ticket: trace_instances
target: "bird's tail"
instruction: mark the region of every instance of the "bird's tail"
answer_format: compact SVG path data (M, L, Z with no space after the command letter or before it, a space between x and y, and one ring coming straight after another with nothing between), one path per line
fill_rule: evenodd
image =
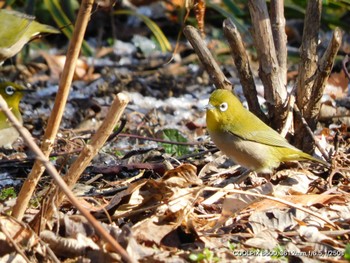
M329 163L319 158L314 157L308 154L301 151L300 156L300 160L308 160L319 163L327 167L328 168L332 167L331 166Z

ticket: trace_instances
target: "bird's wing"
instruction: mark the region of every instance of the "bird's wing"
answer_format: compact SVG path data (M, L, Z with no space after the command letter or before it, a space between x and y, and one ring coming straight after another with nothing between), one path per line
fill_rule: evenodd
M267 130L253 131L248 133L246 132L243 133L238 131L236 132L230 132L230 133L243 139L244 140L252 141L263 144L278 147L294 148L295 147L288 143L288 141L275 131L271 129Z
M29 26L31 22L27 17L23 15L22 17L16 12L11 12L6 10L2 10L0 13L0 30L1 48L9 48L17 42L23 35Z
M231 120L230 125L223 129L227 131L234 135L246 140L255 142L271 146L280 147L291 148L295 148L290 144L289 144L287 140L283 137L276 131L262 121L249 111L244 108L244 114L231 114L237 118ZM234 128L231 126L234 125Z

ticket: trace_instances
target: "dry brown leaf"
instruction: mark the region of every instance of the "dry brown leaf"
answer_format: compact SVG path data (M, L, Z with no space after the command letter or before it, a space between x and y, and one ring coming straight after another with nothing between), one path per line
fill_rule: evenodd
M225 223L228 219L229 218L234 215L246 208L253 203L254 203L260 200L262 198L246 194L231 194L226 196L223 205L221 216L218 221L215 228L219 227ZM271 183L268 183L247 191L247 193L263 194L266 195L271 193L273 188Z
M349 81L345 74L343 70L342 69L339 73L337 72L332 72L328 79L327 83L335 87L339 87L335 93L333 90L333 94L334 94L336 98L347 96L346 91L348 87ZM324 94L328 94L330 93L326 93ZM327 91L327 87L326 90L324 91Z
M279 196L280 199L304 206L311 206L316 204L320 204L327 205L330 203L335 202L340 202L338 201L345 202L345 199L346 200L344 195L326 195L311 194L307 195L303 195L283 196ZM249 208L255 211L265 211L265 210L281 208L288 207L287 205L271 200L267 199L265 199L253 204L252 204Z
M50 247L55 254L62 257L78 257L84 255L85 258L87 258L92 262L119 262L121 258L117 254L105 251L102 250L100 246L95 243L92 239L88 237L83 234L77 233L76 237L73 238L69 237L61 237L50 231L46 230L41 232L40 236Z
M162 178L162 180L164 180L165 185L169 187L175 186L176 187L188 187L192 185L200 185L202 184L202 180L198 178L197 173L197 167L191 164L183 164L179 166L166 172Z
M124 225L122 229L122 233L118 236L118 240L121 245L125 248L128 253L130 257L138 262L139 260L148 256L150 256L155 253L154 252L153 248L147 246L143 244L138 243L136 239L136 236L128 225Z
M45 52L41 52L42 57L43 56L47 63L49 67L50 71L50 77L51 81L58 81L63 70L64 64L65 64L66 56L60 55L52 55ZM80 80L85 79L89 74L89 80L94 80L101 76L99 74L95 75L90 75L89 72L89 67L87 63L82 59L78 59L74 74L73 80Z
M318 226L322 228L325 226L325 222L322 218L337 218L337 216L332 215L332 211L328 206L317 210L317 213L321 218L317 218L299 210L300 209L291 208L287 210L281 208L286 206L283 204L277 204L277 202L266 199L248 206L253 211L249 219L250 225L254 233L257 233L265 229L277 229L280 231L290 230L305 225L309 225ZM344 195L305 195L301 196L294 196L284 197L283 199L289 202L308 207L317 204L317 207L321 205L325 206L333 203L344 202L346 198ZM310 209L314 212L315 208Z
M227 191L224 190L230 190L235 189L235 188L233 184L229 184L222 188L223 191L218 191L214 194L209 197L200 203L204 206L211 205L213 204L223 197L227 194Z
M128 195L123 194L123 199L129 202L119 205L113 216L119 217L127 214L126 211L136 214L141 212L148 211L148 216L135 225L132 229L134 236L139 240L146 241L159 244L162 239L181 224L186 221L187 214L192 210L195 200L200 192L200 188L190 188L190 186L202 183L196 174L196 167L190 164L183 164L176 168L167 171L163 177L156 180L150 179L141 183L134 183L124 192L128 192ZM150 214L153 209L153 214Z
M167 171L162 178L157 179L141 180L137 182L131 183L127 189L115 195L111 200L104 210L100 210L95 216L101 217L104 216L104 211L107 210L115 218L129 216L139 214L147 210L155 210L159 215L169 212L170 214L184 211L188 206L192 207L194 200L193 196L197 196L197 194L200 190L189 188L190 186L195 185L202 184L202 181L196 176L196 167L190 164L183 164L174 169Z
M259 233L267 229L273 229L278 230L282 232L287 230L290 230L298 226L298 221L302 221L308 216L306 213L296 209L290 209L286 211L279 210L275 209L272 209L268 211L253 211L249 219L249 223L250 227L254 233Z
M24 247L28 249L34 249L33 246L37 245L39 241L38 237L35 234L30 228L25 226L25 225L18 222L14 219L8 216L2 215L0 217L0 256L7 254L15 250L9 239L10 238L18 245L21 247Z
M298 230L299 234L308 241L310 242L319 243L326 242L329 244L338 244L340 243L336 241L331 238L320 232L319 231L317 227L311 226L300 226Z
M120 212L125 213L131 211L132 207L132 206L128 205L128 202L132 194L132 193L140 191L138 190L147 183L147 179L144 179L130 184L128 188L127 189L116 194L111 200L104 208L104 209L97 212L96 215L97 217L102 216L104 216L106 210L107 211L113 214L117 207ZM123 207L124 203L126 205Z
M320 232L318 228L314 226L300 226L298 231L300 235L306 242L303 243L305 251L305 245L309 243L311 245L308 249L309 252L314 252L309 254L318 257L328 257L330 256L334 258L344 255L344 251L345 245L334 238L326 235Z
M162 239L169 233L176 228L177 228L177 225L176 225L171 222L165 222L161 220L158 216L153 216L151 217L139 222L132 228L134 235L138 240L143 241L152 242L159 245Z
M264 249L273 250L279 243L278 239L277 241L278 235L277 231L276 231L272 229L264 229L264 230L258 233L252 238L248 239L245 243L246 245L257 248Z
M310 184L314 182L315 180L319 179L319 177L312 174L312 173L305 171L284 170L280 172L286 173L287 172L288 173L286 178L278 183L274 188L274 196L282 196L294 194L295 195L300 194L304 194L308 193L310 186ZM278 176L280 174L279 172L274 176Z
M203 178L205 176L210 175L214 173L221 174L228 173L231 171L238 170L236 169L241 166L235 165L234 165L232 161L225 155L219 153L212 155L207 158L206 163L200 171L198 176L199 178Z
M63 230L60 230L60 234L65 237L70 237L75 238L78 234L82 234L86 236L91 236L95 234L95 231L93 227L89 223L86 218L80 215L74 215L70 216L64 215L59 219L59 224L58 226Z
M329 206L331 210L336 212L339 218L346 222L350 221L350 205L346 206L343 204L333 204Z
M113 47L100 47L97 51L97 53L95 55L96 58L100 58L112 53L113 53L114 49Z
M86 237L84 234L76 233L76 236L74 238L70 237L62 237L57 235L51 231L45 230L41 232L40 236L42 240L49 244L50 248L54 251L56 255L70 257L75 257L84 254L86 254L88 250L100 250L99 246L91 240L91 238Z

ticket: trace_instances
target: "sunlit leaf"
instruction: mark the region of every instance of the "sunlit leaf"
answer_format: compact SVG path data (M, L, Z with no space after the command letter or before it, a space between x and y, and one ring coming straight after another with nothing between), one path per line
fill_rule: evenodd
M62 9L60 4L58 0L44 0L44 2L56 23L67 37L68 39L72 39L72 38L74 27L72 23L66 15L64 11ZM92 50L85 40L83 42L82 47L82 51L84 55L88 56L92 56L93 54Z
M223 16L232 20L239 30L241 32L246 32L247 30L247 26L241 19L237 18L236 14L232 12L217 4L211 3L209 0L207 3L207 7L213 9L219 13Z
M162 52L170 51L171 50L171 46L168 40L162 31L158 26L157 24L147 17L132 10L118 10L113 13L116 15L129 15L136 16L143 21L150 30L151 30L160 46Z
M163 139L170 141L177 142L187 142L187 140L178 130L174 129L164 129L163 132ZM171 154L175 154L177 156L181 156L185 154L189 153L189 151L188 146L172 144L168 144L164 143L162 144L166 152L167 153Z

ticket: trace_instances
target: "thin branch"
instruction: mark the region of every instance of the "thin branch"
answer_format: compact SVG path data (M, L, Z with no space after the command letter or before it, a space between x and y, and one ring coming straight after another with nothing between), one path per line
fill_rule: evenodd
M315 129L318 119L321 103L321 99L324 92L325 87L333 66L334 60L338 52L342 39L342 33L340 29L336 28L333 33L332 38L325 52L320 60L318 64L318 69L315 75L315 79L312 88L311 98L310 102L304 116L310 125L311 129Z
M216 88L220 88L230 90L232 90L232 85L223 73L207 47L205 43L201 37L198 30L191 26L186 26L183 31L185 36L191 44L193 48L198 56L206 71L209 74L210 78L215 84Z
M280 70L279 69L280 76L283 81L283 84L286 85L287 83L287 36L285 30L285 23L286 23L284 15L284 0L271 0L270 5L270 13L272 30L273 38L275 46L277 58L279 64Z
M311 98L311 88L313 84L313 79L315 72L317 68L317 59L318 61L317 52L318 38L320 23L322 7L322 0L315 0L309 1L307 3L306 15L304 21L304 25L302 43L300 50L300 54L301 60L299 66L297 82L296 102L303 115Z
M350 75L348 70L347 69L347 65L350 61L350 59L348 55L346 55L342 62L342 68L349 81L350 81Z
M53 146L63 114L74 74L77 61L80 51L84 36L91 12L94 1L92 0L82 0L72 38L70 42L64 67L59 85L59 89L56 97L54 106L48 122L41 148L45 156L48 157L53 148ZM25 181L17 198L16 203L13 209L12 215L20 220L22 219L26 208L38 182L45 169L41 162L36 161L28 177Z
M300 56L301 60L299 64L298 75L296 82L296 103L303 117L306 117L305 114L312 99L312 88L317 68L318 56L317 54L318 38L322 8L322 0L307 1L306 15L305 15L303 32L302 43L300 49ZM314 146L312 139L309 135L302 122L299 119L295 119L295 128L298 132L297 136L295 136L295 146L307 152L312 152ZM306 118L307 122L308 118Z
M303 124L305 129L306 129L309 135L313 140L313 141L321 153L324 159L328 161L329 161L329 156L327 153L320 144L319 142L314 135L312 130L309 126L307 122L303 116L302 115L297 105L295 103L293 108L297 116Z
M135 134L129 134L121 133L117 135L119 137L123 137L134 138L142 140L151 141L157 142L165 144L178 145L189 146L200 145L204 143L202 142L181 142L173 141L162 139L149 137Z
M264 94L269 110L269 116L271 120L271 125L278 130L282 127L287 113L286 108L287 93L286 88L280 76L280 67L278 62L272 33L271 24L265 0L249 0L248 5L254 30L253 34L255 46L259 59L259 75L264 86Z
M14 234L8 232L6 227L1 221L0 223L0 230L5 237L6 237L6 241L13 246L17 253L23 257L23 260L29 263L31 262L26 255L24 249L17 244L19 243L15 241L12 236ZM22 261L20 260L19 260L17 261ZM4 261L6 261L5 259ZM15 259L14 261L16 261Z
M92 216L88 210L84 208L81 204L75 197L73 193L66 184L51 162L48 159L41 150L35 143L33 138L27 129L25 129L10 110L7 105L6 101L0 95L0 107L7 117L10 122L18 131L23 138L26 144L36 156L38 162L39 162L45 167L47 171L52 177L61 190L67 197L70 201L80 212L89 222L107 243L109 243L116 253L120 254L123 259L128 262L134 262L127 253L113 237L109 235L99 222ZM124 100L124 98L120 98Z
M85 146L73 164L72 164L67 173L63 178L65 182L69 188L73 188L76 183L86 168L90 163L107 140L120 118L129 100L127 96L122 93L118 93L116 97L108 112L106 117L102 124L99 128L96 133L92 138L90 143ZM50 198L49 203L54 203L56 207L59 207L63 200L65 195L61 188L57 193L57 189L52 189L50 193ZM43 217L47 219L51 218L53 211L53 206L49 206L44 213ZM33 222L34 226L37 222Z
M109 165L105 167L97 166L99 167L92 167L91 172L91 173L98 174L117 174L123 171L128 170L132 170L136 169L141 170L150 170L155 172L159 174L163 174L166 172L166 168L164 164L165 163L159 162L160 163L155 163L149 162L151 163L133 163L122 165L121 164L115 165Z
M230 19L226 19L223 24L224 34L229 44L234 62L238 71L239 78L243 88L243 92L247 100L248 105L250 110L266 123L267 123L268 119L261 109L259 102L253 75L250 65L248 56L243 42L240 33L235 25Z

